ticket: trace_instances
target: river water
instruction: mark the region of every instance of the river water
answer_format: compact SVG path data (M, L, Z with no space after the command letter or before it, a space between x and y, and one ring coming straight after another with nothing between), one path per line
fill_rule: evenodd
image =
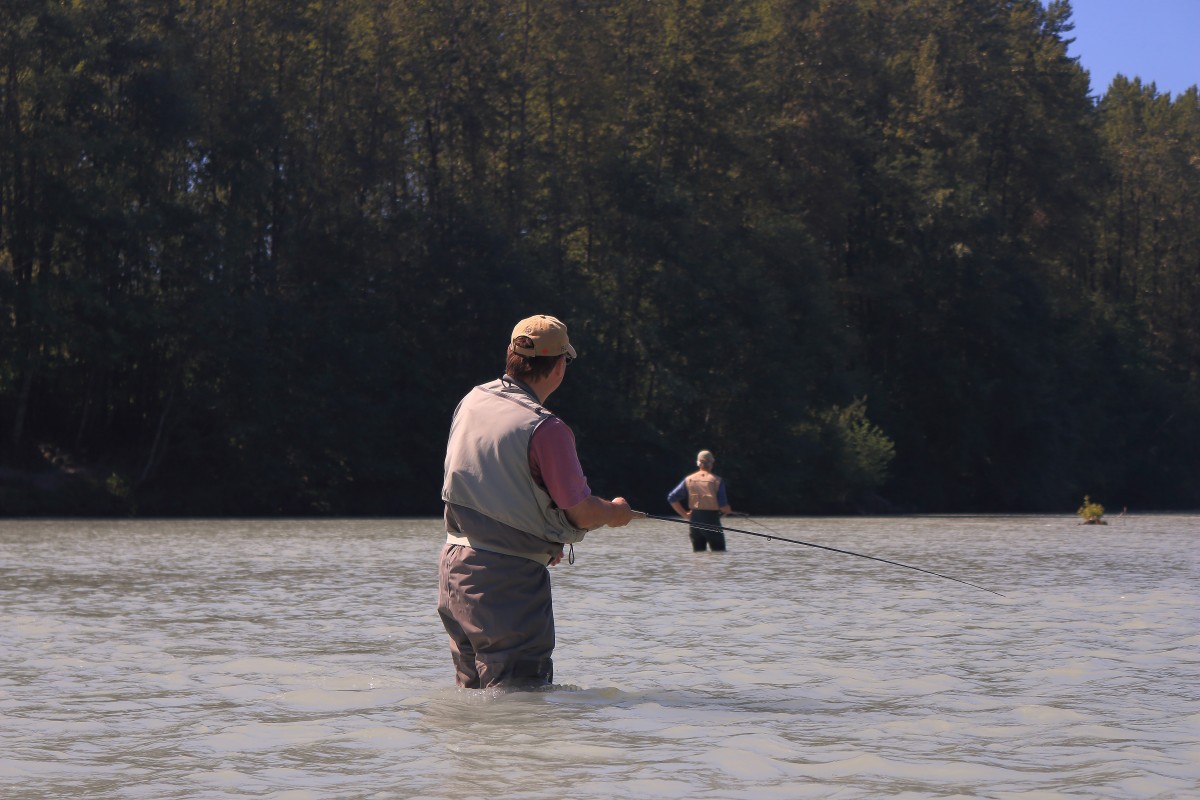
M737 527L873 555L948 574L1003 593L1003 597L911 570L788 543L729 533L730 552L693 554L683 525L651 520L589 534L574 563L553 568L558 634L555 687L545 692L498 693L458 690L434 603L441 520L0 521L0 796L7 798L416 798L538 800L605 798L1198 798L1200 790L1200 516L1128 514L1103 526L1080 526L1072 516L852 518L768 518L732 521Z

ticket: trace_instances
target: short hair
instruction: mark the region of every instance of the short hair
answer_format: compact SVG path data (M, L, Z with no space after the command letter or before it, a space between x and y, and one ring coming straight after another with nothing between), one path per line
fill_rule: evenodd
M539 380L549 375L560 359L564 358L565 354L550 356L526 356L515 352L510 345L508 351L505 372L508 376L523 380L533 379ZM512 341L520 347L533 347L533 341L527 336L518 336Z

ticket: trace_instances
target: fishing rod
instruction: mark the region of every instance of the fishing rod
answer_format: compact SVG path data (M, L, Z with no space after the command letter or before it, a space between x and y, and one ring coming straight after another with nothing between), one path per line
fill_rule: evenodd
M644 518L687 525L712 532L730 531L777 541L782 541L872 560L924 573L963 584L1005 598L1003 594L967 581L929 570L878 557L789 538L741 529L693 522L689 520L634 511L634 516Z
M724 514L724 516L730 516L744 519L764 529L773 534L779 535L779 532L770 526L765 524L759 519L751 517L751 515L745 512L732 511Z

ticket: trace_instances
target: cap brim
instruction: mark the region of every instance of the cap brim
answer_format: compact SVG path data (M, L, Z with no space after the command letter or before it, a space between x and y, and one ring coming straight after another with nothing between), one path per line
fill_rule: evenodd
M567 347L567 354L573 359L577 358L577 354L574 347L568 343L566 347Z

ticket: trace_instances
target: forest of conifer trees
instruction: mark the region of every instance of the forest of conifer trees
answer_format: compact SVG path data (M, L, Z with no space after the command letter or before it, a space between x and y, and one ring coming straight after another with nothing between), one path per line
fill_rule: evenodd
M701 447L715 451L735 508L761 513L1074 511L1085 494L1113 509L1200 508L1200 98L1195 87L1175 97L1121 76L1098 97L1068 51L1071 6L1034 0L562 0L211 0L7 0L0 20L0 514L436 515L449 417L465 390L499 375L511 325L533 312L563 318L581 356L551 404L573 426L592 489L655 513Z

